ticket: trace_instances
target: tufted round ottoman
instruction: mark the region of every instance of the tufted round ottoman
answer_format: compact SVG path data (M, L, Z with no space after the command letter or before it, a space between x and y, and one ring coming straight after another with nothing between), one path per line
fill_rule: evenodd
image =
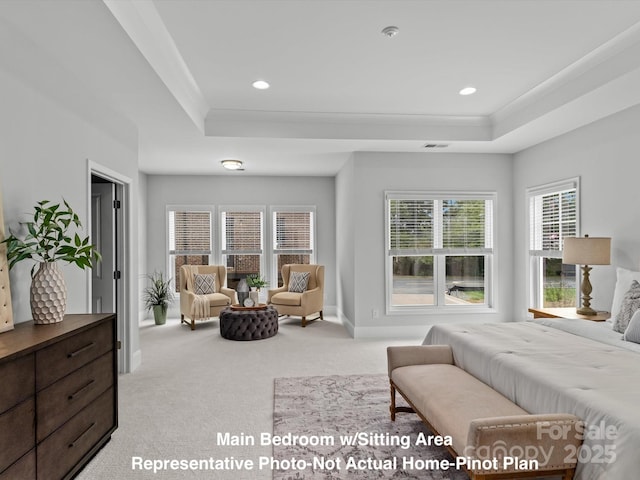
M278 331L278 312L273 306L267 306L266 308L253 310L234 310L229 307L222 310L219 315L220 323L220 332L221 336L227 339L245 341L264 339L274 336Z

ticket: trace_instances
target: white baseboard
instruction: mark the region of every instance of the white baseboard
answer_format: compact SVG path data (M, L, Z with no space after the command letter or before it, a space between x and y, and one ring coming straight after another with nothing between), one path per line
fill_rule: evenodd
M411 340L421 344L432 325L423 325L421 326L391 326L355 327L355 331L353 335L354 339L364 339L366 338L375 339L379 338L393 340Z
M338 310L336 316L348 332L351 337L355 339L378 339L401 340L411 340L421 344L432 325L409 326L383 326L359 327L354 324L343 312Z

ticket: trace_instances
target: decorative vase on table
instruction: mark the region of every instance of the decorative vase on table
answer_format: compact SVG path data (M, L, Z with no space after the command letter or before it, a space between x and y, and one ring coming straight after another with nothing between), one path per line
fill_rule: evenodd
M62 322L66 308L67 291L63 275L58 262L40 262L37 270L32 279L30 291L30 297L31 309L34 323L39 324L49 324Z
M249 287L247 282L245 278L242 278L238 283L236 290L238 298L239 305L244 305L244 300L249 297Z
M82 225L78 216L64 199L61 203L54 204L48 200L38 201L35 206L32 220L20 223L25 232L23 238L18 237L12 233L1 242L6 245L6 254L10 269L23 260L31 260L36 262L32 271L32 280L30 290L30 299L33 321L37 324L54 324L63 321L66 307L67 291L58 261L62 261L75 265L81 269L92 268L95 262L101 261L101 257L88 236L83 238L79 235ZM37 265L38 269L34 275L33 271Z
M255 288L256 287L251 287L251 291L249 293L249 297L252 299L253 303L255 306L259 305L260 302L259 297L259 289Z

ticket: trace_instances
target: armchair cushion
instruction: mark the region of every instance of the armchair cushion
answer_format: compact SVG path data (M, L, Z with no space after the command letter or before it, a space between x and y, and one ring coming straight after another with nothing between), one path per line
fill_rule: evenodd
M290 273L288 289L289 292L301 293L306 292L309 281L310 276L310 272L293 271Z
M272 297L272 303L280 305L299 306L301 305L302 296L298 293L292 292L282 292L278 293Z
M216 274L200 274L196 273L193 275L194 279L194 293L197 295L204 295L209 294L216 293Z

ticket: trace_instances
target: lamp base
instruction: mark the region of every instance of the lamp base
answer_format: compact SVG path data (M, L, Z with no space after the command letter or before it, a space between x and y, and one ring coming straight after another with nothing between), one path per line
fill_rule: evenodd
M599 313L598 312L590 307L586 306L582 306L584 307L578 308L576 309L576 313L580 315L593 316L597 315Z

